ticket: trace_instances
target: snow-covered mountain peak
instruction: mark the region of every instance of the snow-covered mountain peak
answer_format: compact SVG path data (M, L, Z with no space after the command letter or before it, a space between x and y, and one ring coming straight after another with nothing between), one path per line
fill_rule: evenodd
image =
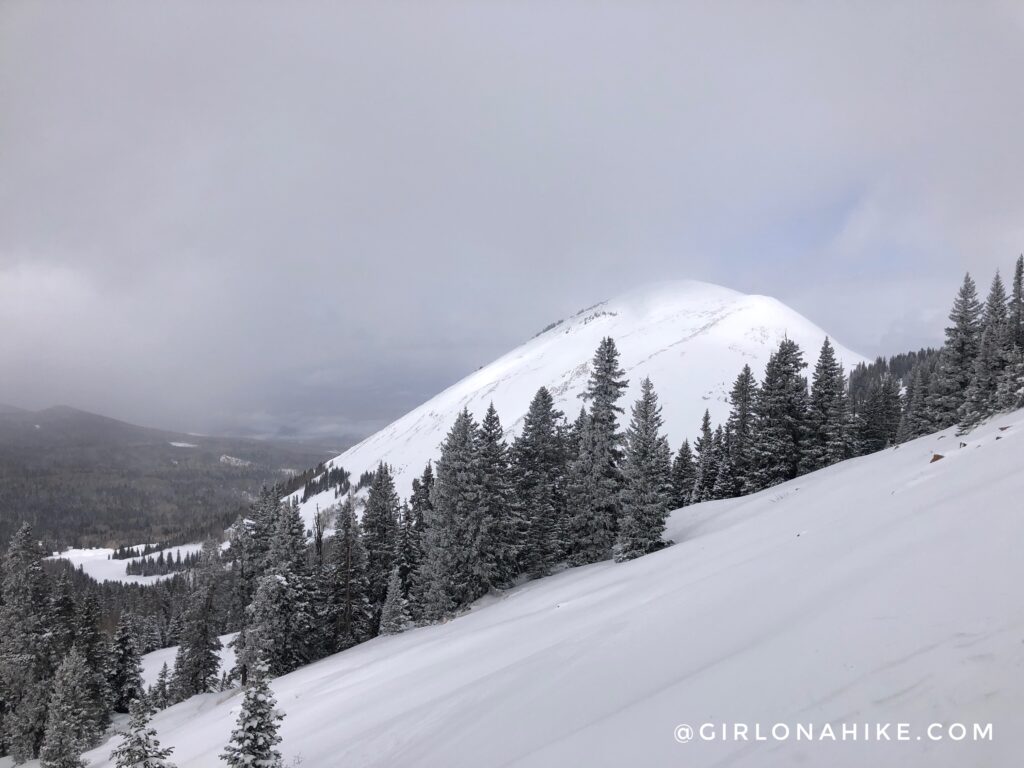
M518 432L530 401L539 387L546 386L570 420L579 412L594 350L605 335L615 338L630 385L625 404L635 400L641 380L649 375L660 395L666 430L674 446L695 433L705 408L710 410L713 421L723 421L728 413L728 389L744 364L749 364L759 378L770 355L785 336L798 342L808 363L812 367L826 332L809 320L772 297L742 294L721 286L695 281L670 281L644 286L580 311L550 326L527 342L471 374L330 462L349 470L354 478L383 460L394 466L400 494L408 494L412 479L420 473L428 460L437 457L438 449L459 410L465 407L479 418L492 401L510 437ZM308 499L303 513L311 520L314 510L334 503L333 491ZM837 352L847 367L862 361L863 357L836 342Z

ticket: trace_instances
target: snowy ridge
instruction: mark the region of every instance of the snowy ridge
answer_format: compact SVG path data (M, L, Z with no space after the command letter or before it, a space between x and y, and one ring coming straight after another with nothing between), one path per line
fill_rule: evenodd
M1016 766L1024 749L1024 564L1018 551L1024 536L1023 494L1024 412L1018 410L957 439L952 430L830 467L751 496L702 504L674 512L667 534L678 544L638 560L572 569L480 601L470 612L445 623L370 641L273 681L281 710L285 764L477 768L484 765L549 766L790 766ZM214 767L237 717L241 698L237 691L200 695L158 714L153 721L178 768ZM675 742L677 724L722 723L909 723L912 736L907 742ZM933 723L993 723L991 742L916 740ZM92 768L105 768L112 743L87 754Z
M395 467L397 491L406 497L413 478L421 473L427 460L434 458L457 413L466 406L479 420L492 400L510 437L518 432L532 397L541 386L548 386L558 406L572 421L583 403L577 397L586 387L591 359L601 338L611 335L616 341L630 385L623 402L626 412L639 393L640 380L650 375L660 396L666 429L674 450L685 437L694 437L706 407L715 422L724 421L728 413L728 393L743 364L749 364L758 378L779 342L787 336L800 344L810 367L815 361L826 332L777 300L765 296L747 295L719 286L693 281L659 283L596 305L550 327L526 343L480 369L329 462L350 471L354 479L383 459ZM332 492L312 496L303 506L303 517L310 522L317 506L325 508L336 502ZM838 356L849 369L865 358L840 344L835 344Z

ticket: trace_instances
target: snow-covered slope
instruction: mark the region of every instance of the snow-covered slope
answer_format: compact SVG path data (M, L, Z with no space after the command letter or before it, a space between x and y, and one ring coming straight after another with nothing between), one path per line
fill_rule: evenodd
M678 544L636 561L574 569L485 600L467 614L441 625L377 639L278 679L273 686L286 717L281 728L286 765L300 759L303 766L662 766L1017 766L1024 751L1024 516L1024 410L995 420L964 439L949 431L823 470L747 498L708 503L675 512L668 533ZM179 767L214 766L237 716L241 695L229 692L196 697L158 715L154 722ZM707 722L774 725L908 723L908 741L676 742L675 728ZM930 740L924 730L932 723L992 723L992 742ZM108 745L89 754L95 768L107 765Z
M169 670L173 670L175 660L178 650L178 646L165 647L144 655L141 660L143 682L147 688L156 682L163 664L167 664ZM228 672L235 666L235 651L233 647L229 647L229 643L235 639L238 633L229 633L219 637L221 648L219 652L220 662L219 673Z
M466 406L479 419L492 400L508 432L517 433L534 393L546 385L565 414L574 419L582 404L578 397L587 384L593 353L603 336L614 337L631 386L624 401L627 408L637 397L641 380L650 375L661 398L666 429L674 448L685 437L694 437L706 407L716 422L724 420L728 412L728 391L745 362L760 377L770 354L785 336L797 341L812 367L826 332L776 299L742 293L707 283L687 281L656 284L589 308L543 332L530 341L470 375L331 461L357 476L383 460L394 466L399 493L407 496L412 479L420 473L428 459L434 458L457 413ZM323 508L335 502L332 491L310 499L303 510L308 522L317 506ZM838 344L837 353L849 368L862 361L863 357Z

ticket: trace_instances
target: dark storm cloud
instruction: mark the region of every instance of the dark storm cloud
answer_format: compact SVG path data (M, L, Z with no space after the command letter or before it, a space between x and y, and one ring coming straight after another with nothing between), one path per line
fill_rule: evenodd
M1022 249L1022 14L1012 4L858 4L480 3L33 3L9 0L0 9L0 399L31 406L67 402L142 421L200 430L362 432L388 420L561 316L640 282L690 276L779 297L868 355L939 341L947 305L965 268L985 282Z

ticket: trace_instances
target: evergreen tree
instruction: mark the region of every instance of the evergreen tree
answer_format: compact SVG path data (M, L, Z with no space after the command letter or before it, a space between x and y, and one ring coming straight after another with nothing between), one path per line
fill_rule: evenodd
M863 454L879 451L896 443L898 435L901 416L900 387L898 381L891 375L886 373L879 380L873 381L869 388L867 398L860 415L859 432L859 451Z
M240 514L228 532L229 547L228 554L231 564L231 582L228 603L228 621L230 626L239 626L244 622L245 610L251 601L255 592L257 579L260 574L261 562L261 555L253 533L254 523Z
M278 731L278 724L284 717L276 708L276 701L267 681L268 673L266 664L258 659L252 666L249 681L245 688L243 700L236 727L232 733L230 740L221 757L231 768L282 768L283 764L281 754L276 748L281 741Z
M50 598L49 610L52 626L52 652L56 658L62 658L70 649L75 639L75 632L77 621L75 600L70 579L66 570L62 570L56 578Z
M929 368L924 362L914 366L906 390L903 410L900 420L897 437L898 442L902 442L922 436L932 431L931 421L927 401L930 388L930 379Z
M720 425L716 430L714 438L716 472L711 495L712 499L722 499L731 498L742 493L742 482L733 463L733 435Z
M40 763L43 768L84 768L85 764L81 756L82 752L89 747L98 735L97 723L90 720L87 714L89 707L87 688L88 670L84 658L74 646L61 662L54 678L52 692L50 696L44 737L40 754Z
M619 429L618 416L624 410L617 404L628 384L619 362L619 354L612 337L604 337L594 355L587 389L581 396L590 406L585 449L590 475L584 478L587 507L574 515L570 525L572 548L571 559L576 565L595 562L610 558L618 527L623 481L621 467L623 452L623 435Z
M85 684L87 695L88 716L98 724L98 731L102 733L110 723L110 705L113 695L109 680L110 676L109 667L110 656L108 643L100 628L100 608L95 594L89 589L81 598L76 618L75 637L75 644L84 659L89 673Z
M974 365L973 376L965 394L965 399L959 410L960 432L969 430L996 411L999 406L997 392L1004 371L1011 360L1014 347L1012 330L1009 324L1005 289L997 271L983 310L981 339Z
M1015 347L1008 356L1007 364L999 378L995 398L998 410L1003 411L1013 410L1024 406L1024 352L1021 348Z
M1007 360L999 348L998 331L987 325L983 330L978 354L974 362L974 375L966 393L965 399L959 410L959 426L958 435L968 431L995 412L997 405L997 389Z
M801 472L809 472L839 462L853 455L853 441L849 431L850 421L846 393L846 378L841 363L836 357L830 340L826 337L821 348L812 379L807 421L808 431L806 446L802 457Z
M949 316L952 325L946 328L946 341L941 353L939 367L931 383L929 402L929 414L936 427L940 429L953 425L959 417L959 412L967 397L967 391L974 374L975 362L981 342L981 325L982 307L978 300L976 287L972 278L967 273Z
M432 515L432 506L430 498L434 480L432 464L428 462L421 477L412 479L412 491L409 502L411 515L411 526L409 532L410 548L414 555L409 561L410 574L409 595L411 613L417 621L420 617L420 609L423 599L424 585L420 577L423 570L424 558L424 544L426 536L427 519Z
M141 672L141 663L132 619L126 612L122 612L110 649L110 659L108 667L110 674L110 686L112 694L111 706L115 712L127 713L131 701L142 698L144 694Z
M512 487L509 455L498 413L491 403L480 426L478 445L479 498L472 530L475 592L482 595L495 586L511 583L516 575L522 525L512 512Z
M663 547L662 536L672 500L671 454L667 439L660 433L663 425L660 406L651 379L645 378L641 384L641 395L632 410L632 419L626 434L626 447L623 466L625 482L622 497L622 516L614 552L615 560L619 562L636 558Z
M400 633L409 625L410 618L407 608L407 602L402 593L401 579L397 567L392 570L387 593L382 611L379 634L384 635L391 635Z
M524 420L522 432L513 444L512 461L517 512L525 525L524 545L520 570L534 577L546 576L562 558L566 549L564 485L566 481L565 450L561 439L560 426L563 416L554 406L553 398L547 388L541 386L532 400Z
M171 698L176 703L197 694L215 690L219 677L218 673L220 664L219 652L222 646L216 628L214 610L214 587L209 584L200 584L193 590L182 618L182 626L179 646L175 659L171 687Z
M381 463L375 473L370 488L362 520L363 545L366 551L367 563L366 568L370 600L374 613L374 624L379 623L380 611L386 596L390 573L395 563L398 537L398 523L399 501L395 488L391 470L388 465Z
M1024 255L1020 255L1016 263L1012 288L1008 309L1009 338L1013 346L1024 352Z
M792 340L784 339L777 350L772 354L766 367L765 377L755 402L755 436L752 446L752 468L747 480L748 491L757 491L797 477L803 452L807 439L807 382L800 372L806 366L799 346Z
M730 414L726 424L724 438L726 449L725 454L720 463L714 496L718 498L726 498L738 496L744 492L746 479L752 470L755 415L755 406L758 389L758 384L748 364L744 366L734 383L730 396Z
M339 511L336 534L330 562L333 588L332 600L335 631L335 650L340 651L372 637L372 614L369 598L369 590L366 572L366 555L363 548L359 525L355 511L355 499L351 489Z
M695 466L692 452L688 440L684 440L673 461L672 470L673 505L676 509L689 505L693 490L695 478Z
M442 445L431 495L431 514L427 519L424 546L424 559L421 575L424 584L422 616L427 621L440 619L475 596L475 583L470 571L473 548L469 537L470 523L477 511L480 499L479 463L477 450L478 426L465 408L458 416Z
M46 711L52 673L52 634L47 610L49 589L42 566L42 553L33 538L31 526L26 523L12 536L4 563L0 610L0 699L3 704L3 741L16 762L22 762L36 757L41 746L46 722Z
M148 696L149 701L155 709L161 710L167 707L170 703L169 690L169 685L170 675L167 663L165 661L161 668L156 681L150 689Z
M308 541L307 532L297 503L294 499L286 503L282 503L277 512L274 529L269 543L267 564L264 569L264 573L278 573L287 571L298 576L305 576L308 572Z
M717 470L714 443L714 435L712 430L709 411L706 409L703 417L699 436L695 442L695 463L694 482L689 503L694 504L712 499Z
M119 745L112 751L110 758L117 768L176 768L168 759L173 751L173 748L162 748L158 739L156 731L150 725L152 711L147 704L140 700L134 700L130 706L130 718L126 729L118 732L122 739Z

